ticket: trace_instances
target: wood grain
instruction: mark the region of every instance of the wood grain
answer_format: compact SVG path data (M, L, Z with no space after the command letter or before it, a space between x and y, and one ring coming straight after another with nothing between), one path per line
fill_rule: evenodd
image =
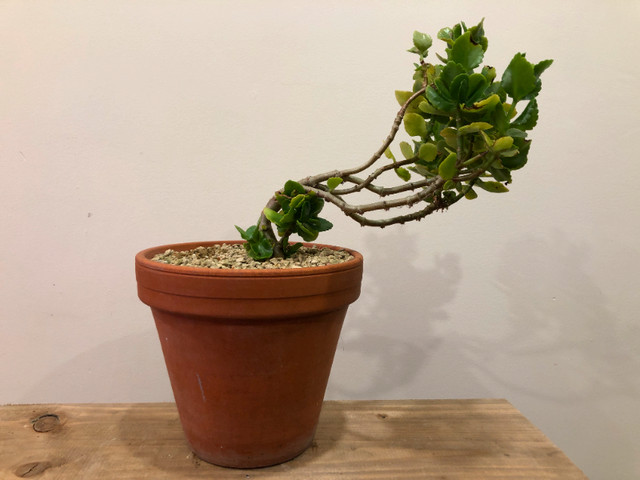
M570 480L587 478L562 452L506 400L331 401L325 402L313 446L296 459L278 466L249 470L225 469L201 461L190 452L184 441L175 406L168 403L138 404L14 405L0 407L0 478L75 479L241 479L432 479L518 479L537 480L555 479Z

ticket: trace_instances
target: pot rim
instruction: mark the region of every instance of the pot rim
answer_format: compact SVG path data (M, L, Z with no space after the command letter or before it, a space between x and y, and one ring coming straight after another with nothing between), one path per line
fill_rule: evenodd
M218 244L244 244L244 240L220 240L216 241L191 242L168 244L147 248L137 253L135 257L136 264L142 267L170 274L213 277L278 277L305 276L325 274L357 268L363 263L363 256L358 252L348 248L325 244L302 242L305 247L324 247L336 250L344 250L350 253L354 258L337 264L312 267L269 269L214 269L203 267L197 267L165 264L151 260L152 256L170 249L179 251L190 250L201 246L205 247Z

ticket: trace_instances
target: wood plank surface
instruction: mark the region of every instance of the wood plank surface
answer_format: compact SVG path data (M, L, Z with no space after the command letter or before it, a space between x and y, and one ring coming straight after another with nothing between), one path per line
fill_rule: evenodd
M174 404L167 403L125 404L8 405L0 407L0 478L75 479L245 479L406 479L555 479L570 480L587 478L562 452L506 400L475 400L349 401L325 401L313 446L296 459L278 466L250 470L228 469L211 465L195 457L186 446Z

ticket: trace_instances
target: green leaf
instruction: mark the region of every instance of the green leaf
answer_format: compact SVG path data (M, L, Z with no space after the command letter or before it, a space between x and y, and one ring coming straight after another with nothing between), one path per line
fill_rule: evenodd
M484 54L484 50L481 44L475 44L471 39L472 31L468 31L455 40L449 52L449 59L460 64L468 71L470 71L479 66L483 59Z
M414 46L423 57L427 57L428 50L432 45L432 40L430 36L426 34L416 31L414 31L413 36L413 42Z
M516 128L523 130L530 130L534 128L537 123L538 117L538 108L537 101L534 99L529 101L527 105L520 115L513 121L511 125Z
M399 145L402 153L405 158L405 159L409 159L415 156L414 155L413 149L409 143L402 141Z
M399 91L395 91L395 97L399 105L403 106L414 93L410 91L401 91L397 90ZM425 96L420 95L411 102L408 106L406 111L414 113L418 111L418 107L421 102L425 101Z
M425 100L420 103L418 107L420 111L428 114L432 116L439 116L444 117L443 122L447 121L449 117L449 114L438 109L431 105L428 101Z
M437 38L446 42L448 43L446 44L452 45L453 43L453 33L451 28L445 27L440 30L437 35Z
M313 219L309 222L313 227L313 228L319 232L321 232L329 230L333 228L333 224L329 221L323 218L317 218Z
M486 191L493 193L504 193L510 191L507 187L501 183L496 181L487 181L477 180L475 184Z
M493 94L485 99L475 102L471 106L465 105L462 106L462 113L463 119L467 121L480 120L492 121L492 113L501 103L500 96L496 94Z
M466 105L470 105L482 97L489 83L485 76L478 73L474 73L469 76L468 85L468 91L467 96L464 102Z
M431 162L436 159L437 153L437 148L435 144L431 143L424 143L419 147L418 157L422 160L427 163Z
M395 157L389 148L387 148L384 153L386 157L395 161Z
M285 257L289 257L297 252L303 245L303 244L298 242L298 243L292 245L288 244L285 247Z
M525 58L525 54L517 53L513 58L507 68L504 72L501 83L502 87L509 96L513 98L515 102L520 101L535 89L537 84L537 78L534 72L534 66Z
M441 130L440 134L445 141L448 146L452 148L457 148L457 134L458 134L457 130L452 127L448 127Z
M476 192L471 188L465 193L465 198L471 200L475 199L478 196Z
M494 127L492 124L485 122L473 122L463 126L458 130L460 134L464 135L476 133L482 130L488 130Z
M401 167L398 167L394 169L394 170L398 177L405 181L409 181L411 177L411 176L410 172L406 169Z
M321 198L317 196L314 194L314 195L309 197L309 202L311 206L310 213L311 215L315 217L316 216L320 213L324 206L325 201Z
M426 90L426 96L431 105L437 109L443 112L448 113L452 113L456 108L456 103L451 99L449 97L442 94L436 89L430 85Z
M510 128L504 133L507 135L514 138L526 138L527 134L526 132L518 128Z
M448 90L450 88L455 78L462 74L466 75L466 71L464 67L456 62L450 61L443 67L441 73L439 77Z
M519 151L516 155L512 157L506 158L501 157L501 162L503 166L511 170L516 170L521 168L525 166L527 162L528 158L528 153L530 148L531 140L517 139L514 141L517 146Z
M277 193L276 192L275 197L278 203L284 212L285 212L289 211L291 198L285 195L279 194L281 193Z
M548 68L550 67L554 60L550 59L549 59L541 61L534 66L534 73L537 78L539 78L542 73Z
M236 225L235 226L235 227L240 234L242 239L247 241L251 239L252 235L250 232L251 228L255 229L256 227L257 226L253 225L246 230L248 231L243 230L243 229Z
M331 191L332 191L340 185L343 181L343 179L339 177L332 177L327 180L327 186L330 192Z
M481 73L485 78L487 80L488 84L492 83L496 76L496 70L494 67L488 66L483 66Z
M492 148L494 152L499 152L501 151L510 149L513 144L514 140L512 137L508 136L503 136L505 137L498 138L494 143Z
M424 119L421 115L414 113L407 113L405 116L403 121L406 132L411 136L419 136L421 137L427 134L427 129L426 124Z
M457 158L456 153L450 153L440 164L438 168L438 173L442 179L447 180L451 180L456 174L458 170L456 166Z
M296 233L300 235L305 241L310 242L315 240L318 236L319 232L308 225L306 225L299 221L296 221Z
M305 193L305 190L303 186L299 183L292 180L288 180L285 184L283 191L285 195L287 195L291 197L298 194Z
M466 102L468 92L469 82L469 77L466 73L457 76L451 84L450 91L451 98L459 104L467 103Z
M256 260L261 261L267 260L273 256L273 247L268 239L260 229L255 225L251 225L246 231L235 225L235 227L246 242L244 246L249 256Z
M282 226L281 225L284 215L269 208L265 208L264 207L263 212L268 220L278 226Z

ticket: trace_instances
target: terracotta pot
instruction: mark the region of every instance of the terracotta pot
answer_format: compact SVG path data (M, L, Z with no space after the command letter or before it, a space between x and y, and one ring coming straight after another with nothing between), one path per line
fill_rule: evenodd
M192 449L200 458L218 465L243 468L266 466L284 462L302 453L312 442L341 328L348 306L359 297L363 262L360 253L350 251L355 258L342 264L309 268L274 270L218 270L167 265L149 260L156 254L169 248L181 251L222 241L168 245L144 250L135 257L139 299L151 307L185 436Z

